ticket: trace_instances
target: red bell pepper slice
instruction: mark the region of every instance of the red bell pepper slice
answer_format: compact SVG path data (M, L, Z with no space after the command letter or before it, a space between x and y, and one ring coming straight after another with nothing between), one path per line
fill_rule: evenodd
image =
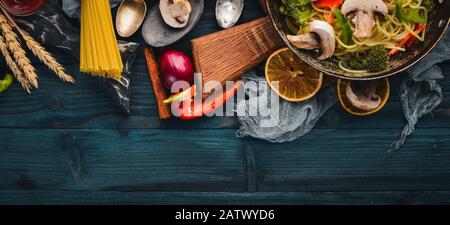
M409 42L410 44L408 45L412 45L412 44L416 39L416 38L413 34L409 34L396 46L400 48L402 47ZM418 24L415 29L414 33L418 35L426 28L426 25L424 24ZM396 49L392 49L389 53L389 55L394 55L399 51Z
M207 99L205 102L196 104L194 101L190 101L190 105L186 108L184 104L189 102L189 101L185 101L180 104L179 111L179 118L182 120L191 120L199 118L199 117L207 115L213 112L218 108L225 104L229 100L234 97L237 90L243 85L243 81L236 81L233 87L221 93L216 97L211 99ZM199 115L200 113L201 111L201 115Z
M334 19L334 16L333 9L343 4L343 0L320 0L313 3L315 7L320 8L328 8L330 9L330 13L327 18L327 22L330 24L332 24Z

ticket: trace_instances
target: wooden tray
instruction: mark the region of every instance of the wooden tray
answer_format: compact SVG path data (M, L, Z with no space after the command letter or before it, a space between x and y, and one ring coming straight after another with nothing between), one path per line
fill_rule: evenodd
M192 45L194 61L196 72L201 73L203 84L209 81L218 81L223 84L227 81L236 80L244 73L251 69L266 59L272 53L285 45L273 26L269 17L264 17L254 21L198 38L192 40Z

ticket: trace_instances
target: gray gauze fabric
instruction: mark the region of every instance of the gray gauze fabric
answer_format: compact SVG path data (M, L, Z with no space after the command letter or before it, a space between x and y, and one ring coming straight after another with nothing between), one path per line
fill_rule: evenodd
M63 10L69 17L74 18L79 18L80 16L80 0L62 0L62 6ZM119 4L122 0L110 0L111 6L112 7L114 7Z
M407 120L407 124L403 130L400 139L393 143L389 151L398 150L404 143L407 137L413 133L415 129L415 126L420 118L432 112L441 102L443 97L441 87L438 82L443 76L441 69L436 64L443 62L450 59L450 31L444 37L444 38L426 58L416 65L407 71L409 76L403 80L400 89L400 93L399 93L405 118Z
M236 108L238 119L241 125L236 135L239 137L244 137L248 136L264 140L275 143L279 143L292 141L306 134L313 129L316 123L329 108L337 102L336 92L334 86L331 86L322 90L313 98L304 102L296 103L289 102L279 99L279 116L273 116L274 111L270 110L264 110L263 115L251 116L250 110L257 108L270 108L271 104L270 97L272 93L264 77L258 76L255 71L251 71L243 76L246 90L246 95L250 96L248 99L239 101ZM277 122L274 119L274 126L262 126L263 122L269 120L269 118L278 118ZM251 81L260 85L246 85Z

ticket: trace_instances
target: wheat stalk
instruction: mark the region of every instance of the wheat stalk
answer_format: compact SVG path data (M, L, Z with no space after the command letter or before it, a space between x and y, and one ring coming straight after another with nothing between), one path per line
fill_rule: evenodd
M14 57L16 63L22 71L25 76L29 82L32 86L37 88L38 86L36 70L32 65L29 59L27 58L25 50L21 46L15 34L12 30L12 28L9 24L6 18L3 14L0 14L0 27L2 31L7 47Z
M26 78L25 78L23 73L13 59L10 54L7 48L5 40L1 34L0 37L0 50L2 53L8 66L11 70L15 76L17 80L25 91L30 94L32 88L30 84Z
M54 57L48 52L36 41L27 33L24 31L20 32L28 47L34 55L50 69L62 80L66 82L73 83L75 82L74 78L66 73L62 65L58 63Z
M66 73L64 67L56 61L56 59L39 43L32 38L28 33L24 31L17 25L13 19L5 9L1 8L2 11L11 24L20 34L25 41L27 46L36 57L50 69L62 80L66 82L73 83L75 82L74 78Z

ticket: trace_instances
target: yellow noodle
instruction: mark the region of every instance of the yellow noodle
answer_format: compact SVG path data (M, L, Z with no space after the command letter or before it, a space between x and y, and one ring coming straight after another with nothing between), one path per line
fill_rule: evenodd
M314 4L311 4L312 8L316 11L324 14L329 14L329 10L327 10L316 7L315 6Z
M422 0L417 0L416 4L410 3L408 6L411 8L415 8L416 9L420 7L421 7L422 3Z
M81 24L80 47L80 71L98 76L116 79L120 79L123 68L123 65L113 26L109 0L81 0Z
M351 74L360 73L366 73L370 71L365 70L355 70L349 69L342 65L343 61L340 61L338 64L341 69L346 72L353 73Z

